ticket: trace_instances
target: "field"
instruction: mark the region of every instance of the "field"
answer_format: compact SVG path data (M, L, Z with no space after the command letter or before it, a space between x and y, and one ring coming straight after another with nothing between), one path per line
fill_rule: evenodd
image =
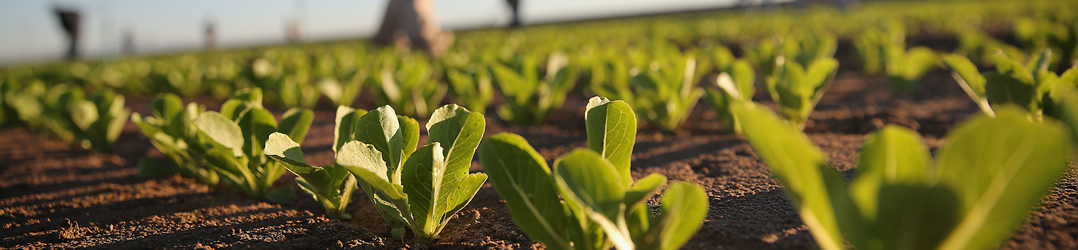
M363 191L357 191L347 209L352 219L329 219L320 204L302 191L294 190L297 198L281 205L244 195L229 185L208 186L193 178L176 175L159 178L142 178L139 164L145 156L162 163L164 156L134 123L127 122L108 152L97 151L21 126L8 126L0 130L0 247L7 248L312 248L421 248L412 233L402 241L393 240L389 226ZM690 182L704 187L709 205L703 225L682 248L686 249L807 249L820 245L800 217L798 205L789 200L780 181L745 137L731 132L718 113L702 100L690 110L685 122L671 131L642 120L631 157L631 175L636 180L656 172L670 179ZM833 80L805 123L803 131L847 181L854 178L865 137L888 124L903 126L920 134L933 154L946 142L945 137L968 118L979 115L981 110L944 67L932 67L917 80L917 87L908 94L897 93L887 76L864 73L854 39L840 34L833 57L840 63ZM588 146L585 107L595 90L583 79L566 93L565 104L555 107L546 120L527 126L499 118L496 109L513 100L495 95L486 111L486 138L505 131L523 136L552 167L554 159L575 149ZM546 248L515 225L506 203L488 180L464 209L454 215L431 248L448 249L493 249ZM1068 160L1065 170L1013 235L998 245L1005 249L1078 249L1078 164ZM270 104L266 107L280 119L289 107L311 106L315 117L301 146L308 163L315 166L334 165L335 106L329 99L318 100L312 105L290 104L272 90L266 90L268 102L278 98L284 105ZM962 49L963 40L955 34L927 29L905 37L908 47L921 46L945 53ZM121 87L116 90L127 95L125 107L134 113L149 114L154 111L152 99L155 88ZM183 100L204 105L207 110L219 110L224 102L208 83ZM988 25L981 28L993 39L1020 46L1019 37L1006 26ZM361 91L350 105L366 110L385 103L377 91ZM779 107L762 84L756 84L751 101L775 109ZM421 128L427 124L427 114L401 107L402 112L417 119ZM274 183L278 186L295 185L294 175L286 173ZM731 48L751 47L752 42L722 41ZM485 172L479 157L474 157L470 172ZM449 103L470 98L450 93L449 99L434 104ZM658 195L645 202L654 209L661 202ZM420 134L419 145L427 145L427 131ZM707 69L702 79L713 79L716 72ZM474 37L490 36L491 31L478 31ZM542 26L538 32L553 30L559 26ZM108 84L85 80L82 85ZM596 24L578 24L581 30ZM699 80L700 85L713 85L707 80Z

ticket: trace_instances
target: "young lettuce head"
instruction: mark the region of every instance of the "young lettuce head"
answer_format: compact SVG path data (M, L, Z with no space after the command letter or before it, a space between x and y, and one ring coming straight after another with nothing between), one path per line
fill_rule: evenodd
M480 149L480 159L491 178L495 189L507 203L514 222L534 240L542 242L552 249L608 249L612 247L619 249L678 249L697 231L704 221L708 207L707 197L702 187L691 183L676 181L669 184L661 199L660 216L651 216L651 208L644 202L660 191L667 182L666 176L653 174L634 182L630 174L631 155L636 133L636 119L631 107L623 101L613 101L594 96L589 102L586 112L588 149L577 149L558 158L551 169L543 158L519 135L504 133L487 138Z

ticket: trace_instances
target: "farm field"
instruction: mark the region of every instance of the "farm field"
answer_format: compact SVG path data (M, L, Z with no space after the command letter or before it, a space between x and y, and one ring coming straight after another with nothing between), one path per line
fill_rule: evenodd
M971 79L947 56L960 55L994 83L994 68L1004 73L1007 55L1039 73L1066 80L1071 61L1040 56L1073 53L1050 45L1024 47L1028 35L1016 33L1007 21L985 21L977 28L978 39L933 25L915 17L903 28L853 27L833 33L833 51L800 59L829 38L801 33L784 39L819 39L815 45L800 44L798 51L771 57L761 55L769 43L750 34L729 40L710 40L716 34L660 34L667 43L640 45L648 54L671 48L678 56L620 57L592 47L572 53L573 38L550 38L561 25L543 25L527 33L556 45L531 49L506 45L497 53L482 49L484 44L515 43L498 40L499 30L466 32L456 50L434 64L416 63L418 52L397 58L394 54L357 45L357 55L350 43L286 46L220 53L125 59L103 63L50 64L0 70L8 76L3 92L30 86L21 80L68 80L81 89L116 91L122 107L141 118L117 122L118 136L104 144L78 121L68 137L51 127L9 122L0 132L0 248L231 248L508 249L548 248L515 223L508 202L495 187L493 173L459 212L450 214L436 241L426 245L411 231L398 241L381 205L371 203L369 180L355 171L344 173L362 183L343 210L352 218L331 218L327 205L300 188L288 189L294 199L274 203L273 191L241 190L222 173L221 184L209 185L185 172L148 178L146 160L161 166L171 164L169 152L162 153L160 142L139 119L162 117L158 93L177 93L184 101L204 106L203 113L227 109L246 87L261 87L254 109L262 108L264 90L266 108L286 133L285 119L308 107L314 117L297 142L310 166L339 166L344 150L339 141L340 104L374 112L387 104L426 127L440 105L454 103L485 113L484 145L503 132L521 135L552 168L560 163L559 157L589 146L591 98L599 93L631 105L639 122L630 158L632 179L639 181L653 174L699 186L706 193L707 209L702 223L681 249L792 249L827 248L813 223L805 223L808 199L791 201L790 177L780 174L760 150L758 126L732 125L727 111L716 111L714 98L741 98L716 82L724 76L743 84L736 66L742 63L758 73L747 81L751 92L743 101L777 111L790 131L800 130L847 183L861 178L866 140L888 125L902 126L922 137L928 152L941 162L941 151L956 128L993 110L1003 117L1011 110L991 92L980 104L967 83ZM1064 168L1014 232L995 247L1005 249L1078 249L1078 165L1068 150ZM774 81L789 81L784 63L805 63L805 80L813 77L811 65L830 60L838 62L816 98L807 98L809 113L803 121L786 109L789 99L777 102ZM894 72L884 54L877 72L869 72L862 38L902 29L899 55L922 47L939 55L922 70ZM1071 91L1061 87L1038 93L1033 105L1010 99L1029 115L1021 121L1074 132L1066 105L1053 91ZM517 81L551 85L553 96L564 96L564 103L537 111L521 107L540 106L550 97L516 98ZM650 77L658 89L671 75L660 70L668 61L684 79L672 80L671 98L637 86L638 76ZM188 77L189 67L216 68L219 61L240 64L230 77L208 72L193 84L175 79ZM396 71L400 86L412 89L413 99L396 100L387 88L389 71L375 72L380 65ZM620 58L632 61L632 86L606 88L622 67L610 63ZM663 21L701 23L711 20L694 15L686 21L676 16L634 20L642 27ZM673 103L693 99L683 118L668 107L665 112L648 97ZM666 200L664 188L644 202L654 218ZM268 186L297 186L296 170L290 168ZM450 70L492 86L465 90ZM480 153L471 159L469 174L487 173L480 144ZM295 78L317 81L336 77L340 83L334 91ZM597 23L563 24L579 34L596 27ZM445 79L403 79L400 75L421 75L431 70ZM353 54L324 64L317 55L339 55L342 50ZM143 60L154 69L136 73L126 71ZM64 68L91 67L90 74L65 74ZM569 60L562 70L553 66L562 52ZM428 145L428 130L421 130L417 145ZM348 71L346 64L360 65L366 57L376 62ZM731 61L711 51L729 47ZM849 235L847 248L864 243ZM271 73L258 73L265 62L271 65ZM269 142L262 138L265 154L271 156ZM886 2L868 9L878 11L889 6ZM976 42L992 51L981 54ZM142 75L152 83L135 84ZM308 59L298 51L316 51ZM213 131L200 131L196 137L205 137ZM123 76L110 75L110 70L120 70ZM780 142L796 143L797 139L783 138ZM514 56L497 59L500 53Z
M3 162L7 162L2 178L6 246L19 248L41 246L80 247L277 247L286 248L302 246L408 248L385 234L388 228L379 217L357 217L350 221L336 221L320 216L320 208L311 200L298 199L294 204L278 205L255 201L226 190L209 188L196 181L175 176L155 181L138 178L135 164L142 155L155 155L150 143L139 138L136 127L129 125L125 129L116 154L95 153L20 129L3 129ZM633 158L635 178L654 172L704 185L712 205L702 229L685 247L690 249L711 248L747 249L772 248L811 248L815 245L792 205L784 199L779 186L743 139L721 132L713 111L697 109L683 134L666 134L656 131L641 132ZM808 136L828 154L837 168L850 174L865 133L881 122L917 126L928 138L929 145L939 146L939 137L958 121L976 112L976 106L941 72L935 72L936 83L909 98L893 98L879 79L852 72L842 72L812 118ZM1014 236L1001 246L1006 249L1055 248L1063 249L1077 247L1078 226L1078 170L1072 162L1065 177L1060 180ZM456 248L527 248L537 246L512 224L507 209L489 184L481 189L473 202L450 223L437 247ZM552 124L530 127L500 125L491 120L489 132L516 132L525 137L548 159L586 143L582 118L583 96L576 96L554 115ZM304 147L312 164L332 162L331 144L332 112L319 110ZM355 214L376 213L370 203L356 202L347 209ZM132 103L133 110L148 109L145 103ZM292 183L287 176L277 182Z

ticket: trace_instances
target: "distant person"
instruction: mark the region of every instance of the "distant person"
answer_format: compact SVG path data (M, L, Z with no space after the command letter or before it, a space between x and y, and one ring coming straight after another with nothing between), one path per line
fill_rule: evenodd
M207 20L209 21L205 21L204 26L203 32L204 36L204 50L213 50L217 48L215 22Z
M506 0L506 2L509 6L511 10L512 18L510 25L512 27L518 27L522 26L522 24L520 20L519 12L520 6L520 0Z
M54 12L59 20L68 42L68 48L66 56L67 59L74 59L78 57L78 43L80 35L80 14L76 11L59 7L55 7Z
M389 0L380 29L373 39L375 43L382 45L394 45L404 48L416 48L425 52L434 57L442 56L452 43L453 39L453 33L449 31L442 31L438 24L433 7L432 0Z

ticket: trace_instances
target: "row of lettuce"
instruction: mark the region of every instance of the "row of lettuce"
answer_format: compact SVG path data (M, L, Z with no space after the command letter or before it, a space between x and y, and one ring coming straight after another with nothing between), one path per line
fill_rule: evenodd
M694 183L668 180L657 173L633 181L631 159L638 127L636 114L627 102L593 96L585 108L587 148L576 149L553 160L553 167L521 136L504 132L484 139L486 117L453 103L436 109L426 124L427 144L418 148L420 128L417 120L397 114L389 105L368 111L340 105L335 116L333 164L319 167L308 164L299 145L313 119L309 110L293 109L283 115L279 123L260 104L260 90L240 91L217 112L207 111L192 103L183 106L178 97L170 94L154 99L153 116L132 118L172 165L162 167L149 158L140 164L139 173L146 177L162 177L176 172L214 186L220 180L250 196L276 202L288 202L295 193L291 186L271 187L286 170L295 175L297 186L324 207L327 217L347 219L353 216L346 209L356 189L361 188L387 223L394 238L401 241L410 230L420 244L433 244L454 214L464 209L488 178L508 207L514 221L531 239L556 249L677 249L688 241L703 224L710 208L706 190ZM1078 141L1078 91L1068 88L1058 101L1050 104L1059 116L1051 116L1013 102L992 102L992 107L952 130L933 158L920 136L912 130L890 125L866 136L852 181L847 182L800 130L798 121L745 99L732 99L728 105L737 127L783 186L784 190L821 248L967 249L992 247L1007 238L1066 171L1072 145ZM469 172L476 152L484 172ZM662 191L658 204L647 202Z
M708 199L703 188L695 184L678 181L668 182L666 177L655 173L634 182L630 174L630 160L636 133L636 116L626 102L594 97L587 106L588 148L574 151L556 159L553 168L521 136L505 133L484 139L486 119L482 114L451 104L435 109L426 124L427 144L419 147L420 125L415 119L399 114L389 105L368 111L345 106L338 106L335 119L333 150L336 159L328 166L311 166L305 159L300 146L313 119L309 109L295 108L283 114L278 122L262 105L262 92L256 88L238 92L217 111L207 111L196 103L183 104L179 97L168 93L152 100L152 116L133 115L132 119L165 157L167 166L148 158L140 162L139 175L146 177L161 177L178 173L212 186L222 182L252 197L280 203L292 201L295 192L292 185L274 187L273 183L287 171L295 175L297 186L324 207L326 216L347 219L352 216L346 209L357 188L363 191L390 227L394 238L401 241L410 231L421 245L434 242L453 215L465 208L489 177L500 195L507 200L515 222L533 238L553 248L608 249L677 249L687 241L703 223L708 209ZM654 208L646 203L666 185L659 216L652 216ZM469 173L476 150L486 172Z

